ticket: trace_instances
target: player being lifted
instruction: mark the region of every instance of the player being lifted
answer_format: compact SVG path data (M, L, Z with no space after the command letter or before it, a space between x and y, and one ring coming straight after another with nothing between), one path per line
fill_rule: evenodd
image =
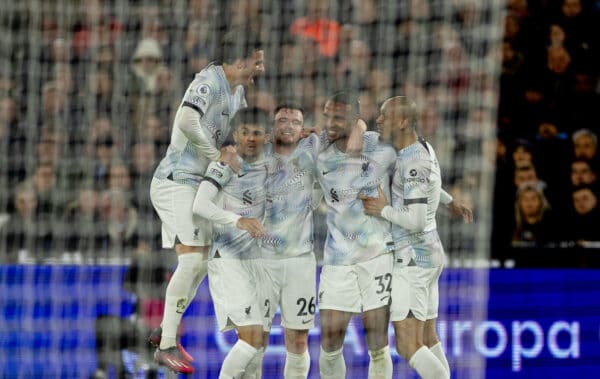
M449 366L436 332L436 321L438 314L438 281L444 265L444 251L436 229L435 215L440 201L440 194L448 203L452 199L442 191L440 169L436 155L430 144L418 137L416 132L418 113L415 103L406 97L398 96L385 101L376 120L381 140L391 143L397 151L396 163L392 183L391 206L387 204L388 195L380 189L377 197L361 196L366 214L379 217L391 222L395 246L392 294L391 317L394 326L397 350L424 379L450 378ZM458 204L452 204L452 213L463 216L466 222L472 221L471 210Z
M393 259L392 253L393 245L389 222L381 218L365 215L359 193L375 197L379 184L383 188L389 188L389 178L394 168L395 152L391 147L379 144L376 138L371 142L366 134L362 154L352 156L345 152L350 129L358 122L359 107L357 98L349 92L338 92L328 99L324 108L326 123L325 132L330 144L318 157L316 176L323 190L327 206L327 224L328 232L324 249L324 264L322 269L318 294L321 330L320 374L322 378L345 378L346 368L342 353L345 334L351 317L356 314L362 314L370 360L368 378L392 378L392 363L388 345L389 306Z
M255 76L264 72L264 52L257 36L247 30L233 29L225 35L221 44L221 63L212 63L198 73L187 89L175 117L170 144L166 154L155 171L150 190L152 203L162 222L162 248L175 248L178 258L178 264L166 290L165 307L161 327L151 333L149 341L158 347L154 357L157 362L177 372L190 373L195 369L190 363L191 358L177 341L177 330L183 314L194 297L197 289L207 272L206 256L211 242L211 227L208 221L192 214L192 206L197 189L209 163L218 160L228 163L234 170L238 170L237 156L232 148L220 148L230 131L229 121L239 109L246 106L244 86L253 83Z
M269 116L266 112L257 108L246 108L238 112L232 122L234 130L233 136L237 151L243 160L241 167L237 174L229 165L213 161L208 167L193 204L193 212L213 223L213 238L208 266L209 284L218 324L221 332L234 328L238 336L238 340L226 356L222 364L219 378L231 378L252 377L253 372L248 372L250 364L256 371L257 363L261 359L263 331L264 299L262 288L265 279L262 275L263 270L258 259L261 253L256 238L263 238L264 228L260 221L264 217L265 195L265 182L267 174L267 163L264 158L263 147L269 140L267 127L270 123Z

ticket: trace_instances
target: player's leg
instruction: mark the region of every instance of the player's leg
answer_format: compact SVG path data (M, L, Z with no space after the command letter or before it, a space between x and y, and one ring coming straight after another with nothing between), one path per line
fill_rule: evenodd
M156 338L158 333L154 332L149 339L151 343L159 344L159 348L155 354L157 362L179 372L193 372L193 368L189 363L190 357L177 341L177 332L183 314L193 299L199 285L207 273L207 254L210 241L210 226L207 221L193 215L190 205L193 201L196 191L193 187L175 183L169 180L163 180L153 179L150 191L152 203L162 222L162 236L164 248L175 248L178 258L178 263L166 289L165 300L165 306L160 331L160 338Z
M361 289L361 299L363 306L363 322L370 359L368 375L369 379L391 379L393 368L388 343L389 305L391 294L393 258L391 254L384 254L370 260L356 265Z
M424 379L448 378L449 376L442 364L424 343L424 335L425 321L427 317L427 307L429 292L429 281L433 269L425 269L415 266L394 268L394 283L392 291L391 319L394 327L396 346L398 352L417 372Z
M310 356L308 350L308 331L314 327L314 321L316 310L316 260L313 252L299 256L282 260L283 272L281 280L281 299L280 303L282 324L284 329L286 352L286 360L284 368L284 378L305 379L310 369Z
M353 315L361 312L360 291L354 266L342 266L324 265L321 272L319 289L318 293L321 334L321 348L319 360L321 378L345 378L346 367L343 355L343 344L348 324Z
M263 333L262 348L259 352L249 363L241 379L260 379L262 376L262 365L264 356L267 346L273 318L276 312L279 303L280 295L280 279L281 273L280 264L283 260L261 259L253 259L250 263L254 265L257 282L259 284L258 289L259 302L263 307L261 311L263 315Z
M310 368L310 356L308 350L308 329L298 330L285 328L284 331L286 351L286 359L284 369L284 378L289 379L306 379Z
M232 328L236 329L238 336L238 340L226 356L222 364L219 378L241 378L250 363L262 350L263 330L263 308L259 302L259 284L257 279L253 260L244 260L216 258L209 261L209 286L215 309L215 313L220 330L223 332Z
M353 314L348 312L340 311L329 309L320 309L320 316L321 338L321 348L319 361L321 378L331 379L340 378L345 378L346 367L343 355L343 344L348 324Z
M427 319L424 326L424 343L440 361L448 373L450 375L450 368L442 345L438 338L436 324L438 315L439 301L439 277L443 269L442 267L439 267L432 280L429 293Z

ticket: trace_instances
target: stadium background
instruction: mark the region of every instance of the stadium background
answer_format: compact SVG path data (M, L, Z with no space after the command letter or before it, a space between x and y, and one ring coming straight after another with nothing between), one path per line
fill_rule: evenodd
M598 281L600 226L597 208L579 215L572 198L571 162L580 155L572 138L582 127L598 133L598 2L578 0L534 1L396 1L138 0L28 0L2 3L0 46L0 351L0 370L4 378L89 378L103 368L113 378L119 370L151 376L154 370L143 340L148 329L160 321L161 299L174 257L158 248L159 225L148 199L149 180L168 143L170 123L185 87L200 68L214 58L218 36L233 24L255 27L267 41L267 73L248 94L249 102L271 111L278 97L295 95L307 109L309 125L320 123L320 109L328 93L341 86L359 90L363 117L371 128L381 101L394 93L414 97L422 111L420 133L430 140L439 155L446 187L458 199L472 204L477 222L467 226L440 211L439 229L447 250L449 266L442 279L440 328L455 378L595 376L600 363L600 285ZM215 377L231 336L216 334L206 282L185 318L184 343L197 359L195 377ZM528 229L517 223L515 175L527 166L536 168L535 185L553 207ZM367 361L359 324L353 324L344 350L352 377L364 377ZM265 378L282 372L281 336L274 335L265 362ZM317 377L318 329L311 335L312 377ZM321 214L317 221L317 247L325 235ZM582 155L597 173L598 154ZM400 378L413 375L404 362L396 370ZM593 176L589 184L592 196L598 193Z

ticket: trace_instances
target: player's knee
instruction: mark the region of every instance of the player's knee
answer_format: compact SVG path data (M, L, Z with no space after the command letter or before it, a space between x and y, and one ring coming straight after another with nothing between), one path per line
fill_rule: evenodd
M308 350L308 330L294 330L286 329L285 334L286 340L285 338L286 351L296 354L301 354Z
M245 326L237 328L238 334L238 338L244 341L250 345L257 349L261 348L263 345L263 333L262 326L258 325L251 325L249 326Z

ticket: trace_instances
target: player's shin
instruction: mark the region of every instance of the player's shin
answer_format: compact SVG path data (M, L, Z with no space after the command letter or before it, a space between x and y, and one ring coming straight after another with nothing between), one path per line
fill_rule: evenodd
M241 378L247 367L256 355L260 353L259 350L242 340L238 340L224 359L219 376L219 379L228 379Z
M203 261L203 255L200 253L187 253L179 256L177 268L170 280L166 290L165 303L162 325L162 337L160 343L160 349L166 349L176 345L176 338L177 330L184 312L189 305L190 279L195 277L197 264Z
M304 353L300 354L292 353L288 351L286 353L286 358L284 370L284 379L306 379L310 368L310 356L307 349Z
M412 356L409 361L409 365L415 369L422 379L449 379L449 374L442 365L441 363L435 356L426 346L421 346Z
M346 368L345 361L343 355L343 347L337 350L331 352L327 352L321 347L319 362L320 368L320 372L321 378L326 379L344 379L346 376Z
M448 373L449 374L450 374L450 370L448 362L443 348L441 342L439 342L433 346L429 348L430 350L442 364Z
M388 345L383 348L375 351L369 351L370 361L368 371L368 379L392 379L393 365Z

